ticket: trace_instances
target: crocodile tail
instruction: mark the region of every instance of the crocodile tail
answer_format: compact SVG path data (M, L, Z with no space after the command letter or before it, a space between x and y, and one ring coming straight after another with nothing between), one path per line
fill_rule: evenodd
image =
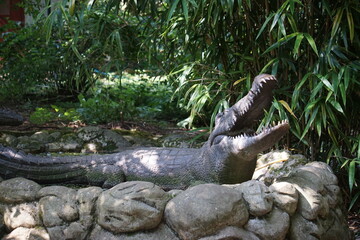
M35 156L7 147L0 145L0 176L6 179L17 177L22 177L33 180L40 183L48 183L73 182L81 182L81 180L86 181L85 177L87 164L84 163L88 161L84 156L80 157L47 157Z

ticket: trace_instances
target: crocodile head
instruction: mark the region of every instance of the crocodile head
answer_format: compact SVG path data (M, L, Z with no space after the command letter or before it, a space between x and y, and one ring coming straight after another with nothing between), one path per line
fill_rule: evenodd
M271 104L273 96L272 92L278 83L274 76L266 74L262 74L254 78L252 86L247 95L240 100L234 105L223 112L217 115L214 129L210 135L207 144L207 148L214 164L215 171L221 172L219 182L226 183L239 183L250 179L254 171L256 164L256 160L257 154L272 147L278 140L288 132L289 126L288 121L282 121L277 124L263 128L260 132L256 132L251 128L264 116L264 111L268 109ZM218 159L222 159L220 162Z

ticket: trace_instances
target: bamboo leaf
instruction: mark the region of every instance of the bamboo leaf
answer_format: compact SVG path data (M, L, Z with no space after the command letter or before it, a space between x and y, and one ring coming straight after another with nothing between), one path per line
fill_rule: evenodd
M354 20L351 12L347 9L346 10L346 14L349 26L350 40L350 42L353 42L355 34L355 29Z
M266 19L259 31L257 35L255 40L257 40L262 33L269 22L273 17L275 14L276 13L271 13Z
M79 60L83 62L85 60L83 56L81 56L81 55L77 48L73 43L71 46L71 48Z
M356 160L355 162L354 160L350 162L348 172L349 176L348 174L348 179L350 191L351 194L353 187L355 180L355 172L356 164L355 166Z
M189 13L188 9L189 11L188 6L188 0L181 0L182 2L182 6L184 17L187 24L188 22L189 18L188 11Z
M311 116L304 130L300 139L303 139L312 125L317 115L319 107L317 106L311 114Z
M337 12L333 21L333 25L331 33L331 38L333 38L338 30L338 29L340 25L344 9L345 8L339 8L337 11Z
M290 24L291 28L293 32L298 32L298 28L295 20L293 15L291 14L286 14L288 20Z
M322 90L323 86L323 82L320 81L316 86L311 92L310 99L311 100L315 99L320 100L320 96L317 96L318 93Z
M330 137L336 146L337 144L338 146L338 142L336 136L333 131L331 127L328 127L328 133Z
M244 77L239 79L233 83L233 86L235 86L240 83L247 79L248 78Z
M320 80L321 80L323 84L333 92L334 92L334 89L332 85L326 77L319 75L317 75Z
M346 100L347 98L346 91L345 87L343 83L340 83L339 88L341 95L344 106L346 106Z
M70 0L69 7L69 13L72 17L74 14L75 10L76 0Z
M273 22L270 28L270 31L272 31L272 30L278 22L279 18L281 17L282 13L284 10L288 5L289 4L289 0L286 0L282 5L277 11L274 17Z
M285 14L282 14L278 21L280 23L278 24L281 32L283 36L286 36L286 31L284 23Z
M304 38L304 34L300 33L296 36L295 44L294 45L293 52L294 56L298 56L299 54L298 55L300 45L303 38Z
M261 73L268 72L268 68L280 60L277 58L275 58L271 60L262 68L263 69L259 72Z
M358 199L360 195L360 190L359 193L358 191L352 199L349 205L348 211L349 210L350 211Z
M344 114L344 112L340 104L338 104L340 103L334 100L335 99L330 99L330 102L337 111Z
M271 32L275 26L278 22L280 18L281 14L281 12L277 12L274 17L272 24L269 31Z
M286 101L282 100L277 101L282 104L287 111L296 119L298 118L296 116Z
M180 0L174 0L171 5L170 9L169 9L166 22L168 23L172 17L175 11L176 7L177 7Z
M283 44L284 44L296 36L299 33L293 33L291 34L290 34L280 39L275 43L267 49L265 51L263 54L263 55L267 53L276 48L277 48Z
M304 111L306 112L304 113L309 113L317 104L320 100L320 98L317 99L313 101L309 102L308 103L306 106Z
M306 33L304 33L304 35L306 38L309 44L312 48L314 52L315 52L317 56L319 56L316 44L313 38L310 34Z
M319 118L318 120L317 118L316 125L316 130L318 134L319 137L321 137L322 131L321 118Z
M336 127L337 127L338 123L337 119L334 114L333 111L329 105L325 104L326 110L327 113L331 120L333 126ZM333 140L336 139L335 137Z

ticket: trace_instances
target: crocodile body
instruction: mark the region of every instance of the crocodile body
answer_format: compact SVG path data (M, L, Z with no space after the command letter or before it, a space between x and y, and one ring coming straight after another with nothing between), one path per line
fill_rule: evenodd
M29 155L7 147L0 146L0 176L7 178L21 176L42 183L75 183L95 185L110 187L124 181L140 180L152 182L166 189L185 188L196 181L233 184L250 180L255 169L257 154L271 147L284 135L288 132L289 126L285 120L258 133L254 133L250 130L254 122L262 117L265 109L269 106L272 100L272 91L276 85L276 78L271 75L263 74L256 77L248 94L233 106L217 116L214 130L210 135L208 140L201 149L178 148L142 148L126 150L118 153L103 155L94 155L63 157L44 157Z

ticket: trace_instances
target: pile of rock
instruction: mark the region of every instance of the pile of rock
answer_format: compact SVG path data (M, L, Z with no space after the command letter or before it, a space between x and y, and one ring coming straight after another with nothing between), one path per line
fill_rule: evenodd
M112 151L119 150L133 145L127 141L123 136L114 131L93 126L87 126L89 127L84 127L75 132L63 132L53 131L55 132L43 131L37 132L28 136L25 135L17 137L13 135L4 133L0 135L0 142L4 145L16 148L28 153L57 152L89 152Z
M190 239L214 240L219 239L302 239L351 239L342 207L342 200L336 177L326 163L312 162L294 169L281 177L273 179L273 183L268 186L261 181L253 180L233 185L200 184L185 190L173 190L165 193L160 187L148 182L125 182L107 190L96 187L73 189L62 186L52 186L42 187L34 182L21 178L7 180L0 183L0 212L1 218L0 227L4 235L3 239L24 239L16 237L26 236L30 239L103 239L112 240L123 239L127 240Z

